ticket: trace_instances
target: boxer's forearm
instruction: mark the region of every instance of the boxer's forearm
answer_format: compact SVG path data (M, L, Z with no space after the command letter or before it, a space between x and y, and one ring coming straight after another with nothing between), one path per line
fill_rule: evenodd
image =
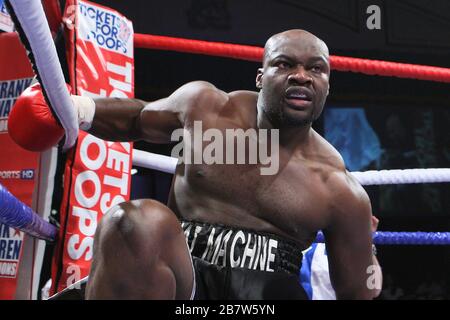
M136 99L106 98L99 99L95 99L95 112L92 124L88 132L102 139L110 141L133 141L141 139L140 114L145 105L144 101Z
M221 105L228 99L225 94L207 82L195 81L182 86L172 93L169 97L150 102L134 99L105 98L93 100L85 97L79 97L73 100L78 112L80 128L105 140L114 141L128 141L143 140L153 143L171 143L175 131L184 127L185 119L199 117L191 115L195 112L202 113L206 104L208 108L212 106Z

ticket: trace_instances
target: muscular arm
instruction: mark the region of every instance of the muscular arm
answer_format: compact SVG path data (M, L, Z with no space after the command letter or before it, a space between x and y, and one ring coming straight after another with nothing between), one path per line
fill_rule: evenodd
M330 178L330 186L333 190L332 213L329 226L324 231L327 248L331 281L336 293L337 299L370 299L374 297L376 293L367 287L368 279L371 274L367 272L369 266L373 263L372 259L371 212L370 200L362 187L351 177L347 174L339 173L334 177Z
M181 87L168 97L152 102L147 102L137 99L105 98L95 99L95 114L93 123L88 132L103 139L111 141L130 141L143 140L154 143L169 143L173 130L183 127L187 114L194 109L199 99L205 92L217 90L214 86L206 82L196 81L187 84Z

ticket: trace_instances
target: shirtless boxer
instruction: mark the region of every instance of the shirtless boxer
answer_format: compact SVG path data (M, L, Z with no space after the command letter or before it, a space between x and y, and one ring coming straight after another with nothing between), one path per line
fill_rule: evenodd
M322 112L329 89L330 64L328 48L323 41L303 30L290 30L270 37L265 46L263 65L257 72L256 83L259 92L241 91L225 93L209 83L197 81L182 86L167 98L152 102L117 98L95 99L74 97L80 116L81 128L98 137L113 141L130 141L143 140L155 143L169 143L175 129L193 130L194 121L201 121L203 129L215 128L223 132L227 129L279 129L279 169L275 175L261 175L260 164L178 164L167 206L152 200L136 200L123 203L111 209L98 226L95 238L93 261L86 290L86 299L307 299L298 281L298 272L301 262L301 251L309 247L315 238L318 230L323 230L326 240L331 280L338 299L369 299L375 295L367 286L368 268L372 264L371 211L370 201L365 191L347 171L339 153L310 127Z

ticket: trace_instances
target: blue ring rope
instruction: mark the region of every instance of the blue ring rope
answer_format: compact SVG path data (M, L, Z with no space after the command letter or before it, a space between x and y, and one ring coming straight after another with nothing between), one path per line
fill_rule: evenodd
M379 245L450 245L450 232L386 232L381 231L373 233L373 243ZM324 236L322 232L319 232L316 238L316 242L324 243Z
M14 228L19 229L35 237L46 240L52 241L56 239L58 229L53 225L44 220L39 216L30 208L16 198L5 188L0 183L0 222ZM373 234L373 243L380 245L450 245L450 232L384 232L380 231ZM322 232L319 232L315 241L324 243L324 236Z
M0 184L0 222L11 227L18 229L26 233L38 238L50 241L54 241L57 236L58 229L53 225L43 219L38 215L29 207L12 195L5 187Z

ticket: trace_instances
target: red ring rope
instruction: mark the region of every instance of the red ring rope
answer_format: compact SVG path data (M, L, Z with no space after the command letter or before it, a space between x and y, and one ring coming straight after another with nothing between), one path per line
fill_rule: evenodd
M174 51L224 57L252 61L261 62L263 54L263 48L253 46L204 41L162 36L139 34L134 34L134 44L136 48L141 48ZM345 71L374 75L442 82L450 83L450 68L446 68L402 63L338 56L331 55L330 62L332 70Z

